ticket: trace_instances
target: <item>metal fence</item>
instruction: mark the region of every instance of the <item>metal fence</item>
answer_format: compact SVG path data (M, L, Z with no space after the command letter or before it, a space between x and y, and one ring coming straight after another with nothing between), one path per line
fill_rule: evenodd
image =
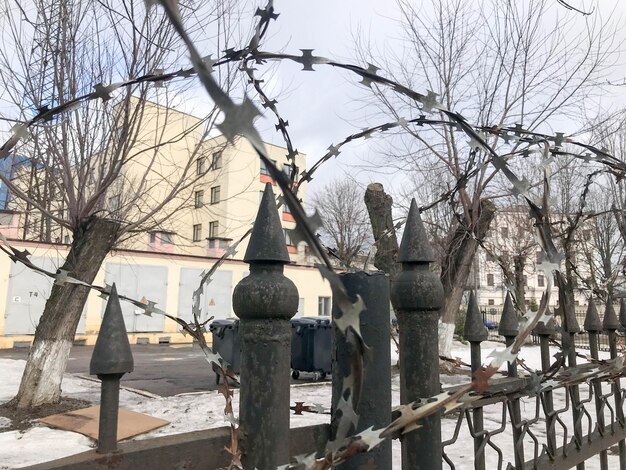
M118 445L115 437L119 377L134 367L116 295L112 292L90 369L103 380L99 449L32 468L134 468L222 468L232 462L233 447L241 451L241 466L246 469L326 469L336 458L342 470L373 469L388 470L393 467L390 438L401 438L403 469L478 468L553 469L584 468L588 458L598 458L602 470L609 469L609 452L615 454L621 469L626 469L624 393L619 381L624 369L617 352L617 330L621 326L612 308L606 312L602 321L592 310L584 317L590 360L577 365L575 337L580 329L573 308L565 308L559 322L538 323L534 331L540 344L542 371L521 371L512 352L520 340L518 319L510 302L498 318L498 330L509 348L499 354L510 361L502 377L480 383L494 373L481 364L481 343L489 338L484 316L472 295L466 318L464 335L471 347L471 367L476 387L440 390L437 324L443 297L441 282L429 268L433 258L417 209L410 211L398 257L403 269L391 285L385 273L355 273L342 275L343 295L334 294L333 394L330 424L290 431L290 319L298 309L297 287L283 275L283 267L289 260L276 207L262 203L244 260L250 264L250 275L240 281L233 292L233 306L240 319L241 358L239 425L236 435L223 430ZM403 405L392 411L389 336L389 298L393 304L399 327L400 369L400 397ZM606 334L611 360L598 360L599 335ZM561 348L556 358L550 356L549 344L560 330ZM350 305L359 307L361 301L368 307L360 315L349 317ZM363 350L355 351L350 336L360 334ZM287 463L298 453L303 455L291 464ZM461 458L454 449L463 449Z
M505 342L504 337L498 333L498 329L503 309L500 307L481 307L481 312L484 323L488 330L488 340L496 342ZM586 349L590 349L590 340L588 332L582 328L574 337L574 343L577 348ZM610 352L609 332L602 331L598 333L597 339L599 351ZM575 307L575 314L578 324L583 325L586 317L587 307ZM557 341L561 341L561 318L557 315L555 319L557 327L553 338ZM618 343L624 344L624 328L621 324L617 332ZM533 333L532 340L534 344L539 344L539 337ZM603 312L603 307L598 308ZM604 313L599 317L602 319Z

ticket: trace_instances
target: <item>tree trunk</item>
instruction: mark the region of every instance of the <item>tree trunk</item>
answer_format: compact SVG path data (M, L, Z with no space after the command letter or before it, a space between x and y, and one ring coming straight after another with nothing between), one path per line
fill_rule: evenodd
M477 217L471 217L475 221L472 226L472 234L468 233L463 227L458 226L453 233L447 247L442 268L441 276L444 292L444 304L441 311L441 321L439 325L439 350L441 355L449 357L451 349L456 320L467 280L478 246L477 239L483 239L487 232L496 212L496 206L489 200L481 200Z
M397 261L398 245L395 229L392 216L392 205L393 201L392 197L385 193L382 183L373 183L368 185L365 194L364 199L369 215L376 247L377 247L374 259L374 265L380 270L390 275L390 279L394 279L399 269Z
M46 302L43 314L36 329L33 345L30 350L18 393L10 403L19 408L30 408L59 401L61 393L61 383L77 327L90 290L88 287L70 283L63 285L53 285L50 296ZM74 239L67 257L61 269L68 271L71 276L91 284L99 270L104 259L114 246L118 236L120 223L92 216L84 221L74 233Z

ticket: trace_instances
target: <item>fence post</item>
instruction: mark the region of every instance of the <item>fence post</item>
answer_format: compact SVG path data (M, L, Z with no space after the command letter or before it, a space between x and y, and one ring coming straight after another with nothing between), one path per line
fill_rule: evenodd
M488 336L488 331L484 324L483 317L480 311L474 291L473 290L470 294L464 328L464 339L470 342L471 362L471 368L472 374L481 368L482 364L481 351L481 342L487 340ZM475 457L475 470L485 470L484 430L483 411L482 407L475 407L472 412L473 418L473 425Z
M577 362L574 338L580 331L580 327L577 320L574 307L571 286L567 281L561 272L557 278L558 280L557 285L559 289L559 309L562 314L561 334L562 340L562 351L567 359L567 365L570 367L575 367ZM583 441L583 433L581 421L584 415L581 405L579 389L578 385L573 385L568 387L572 404L571 408L573 421L573 440L577 447L581 445ZM582 462L576 465L577 470L585 470L585 463Z
M590 354L593 359L598 359L598 336L602 329L602 325L596 308L592 298L590 298L583 326L584 330L588 333ZM592 385L594 390L596 414L597 423L601 432L604 432L605 421L604 418L604 407L602 401L602 380L593 380ZM600 466L601 470L608 470L608 458L606 449L600 452Z
M415 200L413 200L408 215L397 260L402 264L402 270L392 284L391 298L398 320L400 353L400 399L403 404L430 397L440 392L438 338L438 325L439 311L443 302L443 287L437 275L430 271L430 263L435 260ZM438 470L442 467L441 414L434 414L420 421L421 427L404 435L401 440L402 450L402 470Z
M290 318L295 315L298 305L298 292L294 283L283 275L284 265L290 261L271 185L267 184L263 195L244 259L250 266L250 274L239 282L233 291L233 308L237 316L241 319L239 328L242 353L241 363L240 412L240 422L239 435L244 469L271 469L288 462L289 456L290 352L291 334Z
M97 452L102 453L113 452L117 451L117 437L119 402L119 387L121 376L134 370L134 362L119 300L115 284L113 283L90 363L90 375L97 375L101 382L101 392L99 422L98 443Z
M348 294L355 300L359 294L367 307L360 315L360 329L362 337L369 350L360 401L355 413L359 416L357 433L370 427L383 428L390 423L391 395L390 319L389 292L389 276L381 272L369 274L362 272L344 274L340 276ZM331 430L331 436L335 437L337 421L340 417L336 412L342 389L341 385L344 378L350 374L353 353L352 348L342 335L338 333L338 328L333 325L333 384ZM343 470L355 470L366 467L383 470L392 468L392 453L391 442L387 440L368 453L356 455L336 468ZM333 315L337 314L337 309L333 309Z
M521 412L519 399L515 398L508 401L509 411L511 418L511 423L513 434L515 462L515 468L519 470L524 469L524 452L523 441L524 433L522 429ZM500 335L505 337L505 343L507 347L512 345L519 331L519 318L515 311L510 293L511 292L507 292L498 331ZM508 363L508 377L517 377L517 368L516 359Z
M547 449L549 456L554 456L557 450L556 437L556 419L557 415L554 411L553 393L550 389L544 392L543 408L545 413L547 445ZM533 332L535 335L539 336L540 346L541 366L543 374L547 372L551 366L549 345L551 336L555 334L556 330L554 316L551 317L547 324L543 322L538 323Z
M620 325L613 306L613 302L611 296L607 300L605 312L602 325L604 330L608 332L610 355L612 359L616 358L618 353L617 348L617 338L616 331ZM623 402L621 392L620 378L616 378L612 386L615 403L616 412L617 416L617 420L622 427L625 423L623 409ZM620 470L626 470L626 442L622 440L618 442ZM620 310L620 317L623 315ZM622 308L624 308L622 303Z

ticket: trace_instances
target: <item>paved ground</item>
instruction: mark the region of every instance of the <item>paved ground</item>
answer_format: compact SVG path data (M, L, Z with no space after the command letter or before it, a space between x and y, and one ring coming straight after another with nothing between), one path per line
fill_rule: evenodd
M188 345L131 345L135 364L135 371L122 377L122 385L150 392L162 396L169 396L188 392L214 390L217 388L215 375L206 361L199 347ZM67 372L79 375L89 376L89 363L94 346L74 346L71 351ZM0 350L0 358L26 359L28 352L26 348ZM313 380L311 374L302 373L298 381L291 380L294 383L301 383Z

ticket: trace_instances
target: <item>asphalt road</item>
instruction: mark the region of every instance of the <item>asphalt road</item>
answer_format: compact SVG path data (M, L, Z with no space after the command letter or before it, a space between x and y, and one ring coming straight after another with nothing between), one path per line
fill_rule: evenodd
M217 389L215 374L205 359L199 347L190 345L131 345L134 359L134 372L124 375L121 381L123 386L146 391L162 396L170 396L182 393L213 390ZM67 368L67 372L78 375L89 376L89 364L93 350L93 346L73 346ZM25 348L0 350L0 358L26 359L29 350ZM313 374L301 373L300 379L296 381L292 379L292 383L313 382Z

